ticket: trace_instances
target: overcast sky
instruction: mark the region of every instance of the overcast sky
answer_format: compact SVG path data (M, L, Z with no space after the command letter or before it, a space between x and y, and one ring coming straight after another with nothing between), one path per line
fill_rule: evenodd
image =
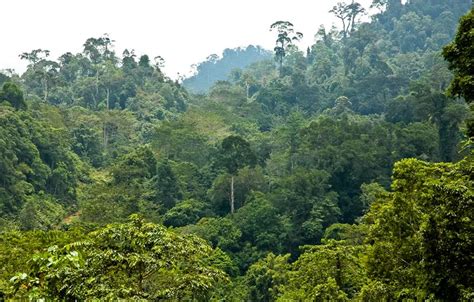
M19 72L24 72L25 64L17 57L20 53L39 48L50 50L53 59L68 51L75 53L82 51L82 46L86 39L108 33L115 42L115 49L119 55L125 48L134 49L138 55L147 53L150 57L161 56L166 60L165 71L169 77L175 78L178 72L185 74L189 72L192 64L203 61L210 54L215 53L220 55L223 49L249 45L260 45L271 50L274 44L275 34L269 32L269 25L278 20L287 20L293 23L297 31L301 31L305 36L300 46L305 47L311 44L319 25L324 24L330 26L338 21L328 11L333 5L341 0L161 0L136 0L132 1L120 0L11 0L1 2L0 13L1 42L0 47L0 69L12 68ZM372 0L358 0L367 8Z

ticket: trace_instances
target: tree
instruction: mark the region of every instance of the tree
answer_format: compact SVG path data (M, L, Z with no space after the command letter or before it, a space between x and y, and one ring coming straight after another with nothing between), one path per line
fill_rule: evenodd
M53 246L33 256L28 271L19 273L12 280L14 291L12 298L19 299L28 297L52 299L85 300L158 300L187 301L192 300L205 301L218 282L226 282L227 278L224 272L212 266L215 251L201 239L191 235L179 235L159 225L148 223L134 214L126 223L109 225L89 234L85 240L71 243L63 247Z
M114 39L113 41L106 33L102 37L96 38L88 38L83 46L84 48L83 53L89 58L92 63L95 80L95 91L94 98L96 102L99 98L99 89L101 73L103 73L109 69L110 71L110 65L115 65L117 59L113 50L112 51ZM107 107L105 108L109 109L109 103L108 105L110 91L108 91L108 95L106 97ZM107 84L105 88L108 88Z
M258 261L250 266L245 276L246 285L249 287L248 301L254 302L271 302L276 301L281 294L281 289L282 285L286 284L288 280L288 273L290 269L290 265L288 261L291 254L287 254L282 256L277 256L270 252L265 258Z
M51 196L42 194L38 195L29 196L28 201L23 206L18 216L18 219L22 230L47 230L52 229L58 226L66 215L66 214L62 206Z
M295 252L301 244L315 244L319 242L323 234L326 227L338 221L341 211L337 204L338 193L330 190L330 186L328 183L330 176L327 172L319 170L308 170L301 168L293 170L287 177L281 177L273 184L274 188L268 196L274 206L278 208L279 212L286 216L290 223L289 235L285 237L289 240L284 245L285 250Z
M96 167L100 165L103 159L102 148L100 137L99 133L93 129L82 123L77 127L73 128L71 132L73 140L72 150L79 155L84 158L90 161L92 165Z
M460 134L459 126L466 117L466 106L461 102L449 98L442 92L431 89L428 85L424 85L420 83L412 83L411 88L411 95L407 98L411 100L409 109L413 110L414 119L428 120L435 124L438 130L439 154L442 161L451 161L455 159L457 154L457 145L460 140Z
M355 26L357 21L357 17L361 15L364 15L366 12L365 8L363 8L361 4L353 0L348 6L350 18L350 31L351 33L355 31Z
M361 5L361 4L352 0L351 4L347 4L342 2L338 2L329 12L333 13L336 17L341 20L342 24L342 31L344 39L346 39L349 33L354 32L357 19L358 16L365 13L365 9Z
M47 231L33 230L34 231L3 230L0 234L0 267L3 267L0 271L0 295L1 299L6 300L8 295L12 294L12 284L9 280L19 272L25 272L31 269L31 262L32 254L53 245L63 246L73 240L79 241L84 239L85 233L78 228L74 228L67 231L61 231L56 229ZM21 300L19 297L12 300Z
M239 229L231 219L226 217L222 218L204 217L195 225L190 225L185 228L186 232L194 234L208 241L212 247L221 249L230 253L238 251L240 249L239 245L242 234Z
M266 192L268 188L268 183L266 179L262 167L253 168L245 167L238 171L234 176L234 208L237 209L243 206L253 191ZM231 194L231 180L228 173L224 173L219 175L215 178L211 188L208 192L208 195L212 203L214 212L220 215L224 215L229 212L230 203L229 202L229 197Z
M383 291L387 290L391 299L413 299L424 300L430 298L434 300L451 301L469 300L473 290L472 286L474 273L471 259L474 248L471 238L474 231L470 217L474 216L473 189L472 173L474 161L469 157L455 164L447 163L431 164L413 159L406 159L395 164L392 187L392 193L385 194L371 204L371 209L363 219L369 230L367 242L371 243L367 251L367 272L370 279L379 284L378 288Z
M402 1L400 0L373 0L371 5L371 9L373 7L377 8L382 11L385 9L390 9L394 6L400 6L402 5Z
M168 210L174 207L178 201L182 198L182 192L181 192L178 184L178 180L176 176L172 170L169 162L166 160L159 164L157 170L156 177L156 181L155 185L158 192L156 198L158 203L163 205L164 210Z
M21 59L29 61L31 63L28 65L31 75L34 79L38 77L42 87L43 96L43 100L46 102L48 100L50 88L51 84L57 81L59 66L57 62L46 59L51 55L49 50L36 49L29 53L25 52L20 55Z
M113 180L115 184L132 184L135 182L140 182L151 179L157 175L157 162L151 149L148 145L144 145L137 148L128 154L123 156L114 166L112 169Z
M280 290L284 293L279 297L278 301L346 301L354 297L365 281L365 273L362 267L362 260L358 254L363 251L363 246L352 246L340 241L329 240L326 244L314 246L305 246L303 254L292 265L292 269L288 274L288 282L282 286Z
M105 34L98 38L88 38L84 44L84 52L94 64L96 64L109 60L115 61L115 55L112 49L114 41L107 35L109 34Z
M304 35L300 32L295 32L293 28L293 24L288 21L277 21L270 26L270 31L277 30L278 33L276 41L276 45L274 49L276 59L279 64L280 71L281 71L284 57L285 57L289 48L293 46L295 41L299 41Z
M254 166L256 163L256 157L254 153L251 149L249 143L240 136L231 135L227 137L222 141L219 152L219 164L231 175L230 194L230 212L234 213L235 209L234 188L234 178L239 169L248 166Z
M472 104L474 101L474 8L469 13L461 18L457 33L453 41L443 49L443 55L449 63L449 67L454 73L454 77L448 90L448 91L452 96L463 97L467 103ZM474 120L470 119L468 123L468 136L472 139L474 139Z
M209 216L209 212L205 203L194 199L188 199L177 203L176 205L165 213L163 220L164 225L169 226L180 227L196 223L200 220L199 219L205 216Z
M0 72L0 85L2 85L9 80L10 80L10 77L5 74L2 72Z
M61 201L64 205L68 204L70 206L75 203L77 182L80 175L80 160L69 150L70 146L67 137L67 133L64 128L53 128L51 122L47 121L38 109L34 118L28 111L20 111L8 106L0 106L0 172L0 218L16 217L26 203L30 201L29 209L24 212L26 217L34 212L41 213L41 206L37 206L37 194L42 192L46 195L52 195L51 204ZM46 205L43 208L50 207L52 215L56 210L54 206ZM43 218L41 214L36 218L49 220L48 216ZM38 197L45 199L49 197ZM49 227L52 224L46 223Z
M235 213L234 220L236 224L242 232L241 242L248 242L257 247L259 251L269 251L277 253L281 252L285 249L284 244L288 235L288 224L285 218L279 215L277 208L260 192L256 192L249 198L248 202Z
M7 82L3 84L2 89L0 92L0 102L2 101L6 101L10 103L14 108L19 109L26 109L26 104L24 100L23 91L15 84L11 82Z

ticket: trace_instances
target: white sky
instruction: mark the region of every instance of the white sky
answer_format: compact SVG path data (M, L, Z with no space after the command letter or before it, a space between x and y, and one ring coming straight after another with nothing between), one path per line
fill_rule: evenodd
M215 53L220 55L223 49L255 44L272 50L276 34L269 32L269 26L274 22L280 20L290 21L295 25L295 29L302 32L305 36L299 46L306 47L312 43L314 35L321 24L329 26L333 24L339 25L338 20L328 13L331 7L341 0L179 0L44 0L9 0L0 2L0 69L12 68L21 73L25 68L25 64L17 57L20 53L39 48L51 50L51 57L55 59L65 52L80 52L86 39L90 37L98 37L107 32L114 41L117 54L121 55L124 48L135 49L137 55L147 54L152 58L159 55L166 60L165 71L169 77L175 78L178 72L185 74L189 72L192 64L203 61L210 54ZM367 9L372 0L359 0Z

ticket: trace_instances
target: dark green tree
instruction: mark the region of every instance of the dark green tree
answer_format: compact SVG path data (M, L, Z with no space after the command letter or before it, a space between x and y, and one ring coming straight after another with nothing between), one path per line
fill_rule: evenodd
M352 0L351 4L347 4L342 2L338 2L329 12L333 13L336 17L341 20L342 24L342 31L344 39L346 39L350 33L354 32L357 20L358 22L357 17L365 13L365 9L361 5L361 4Z
M164 225L169 226L180 227L185 226L191 224L197 223L199 219L210 214L205 203L194 199L188 199L177 203L176 205L165 213L163 220Z
M234 213L235 209L234 188L234 178L239 169L248 166L254 166L256 163L256 157L249 144L246 140L239 136L232 135L225 138L221 143L219 152L218 165L222 167L231 175L230 194L230 212Z
M2 89L0 92L0 102L2 101L6 101L10 103L11 105L17 109L26 109L26 103L24 99L23 92L17 85L11 82L7 82L3 84Z
M2 85L10 79L10 77L5 74L1 72L0 73L0 85Z
M84 124L81 124L77 127L72 129L73 144L72 148L74 152L91 162L93 166L99 166L102 162L103 158L102 153L102 146L100 136L95 130L88 127Z
M445 58L449 63L449 67L454 73L454 78L449 89L449 91L453 96L464 97L468 103L474 102L474 35L473 31L474 27L474 8L469 13L461 18L457 33L453 41L443 49L443 54Z
M21 59L29 61L28 70L25 74L26 76L38 81L42 91L43 101L48 101L50 91L53 83L57 82L59 69L59 64L56 62L48 59L50 52L49 50L36 49L29 53L25 52L20 55ZM27 83L31 83L28 80Z
M453 41L443 49L443 54L445 58L449 63L449 67L454 73L454 77L448 90L449 93L453 96L463 97L467 103L472 104L474 101L474 8L469 13L461 18L457 33ZM468 135L472 141L474 138L474 120L472 117L468 122Z
M164 210L168 210L174 207L177 201L181 200L182 196L182 193L178 184L178 180L171 167L169 161L165 160L158 165L156 175L156 180L155 185L157 190L157 194L156 199L159 204L163 205Z
M270 31L276 30L278 34L276 41L276 46L274 47L275 57L279 65L280 71L282 70L283 60L286 55L290 47L294 45L293 43L300 40L304 35L300 32L295 32L292 23L288 21L277 21L270 26Z

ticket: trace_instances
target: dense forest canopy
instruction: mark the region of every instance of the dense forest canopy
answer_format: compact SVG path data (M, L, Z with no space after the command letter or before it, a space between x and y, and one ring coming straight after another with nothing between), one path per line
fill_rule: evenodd
M47 49L35 49L19 54L29 64L25 73L0 72L0 300L95 300L234 301L462 301L474 300L473 260L474 210L473 112L474 80L474 11L471 0L374 0L370 9L354 1L337 2L329 13L340 26L316 30L314 44L302 51L295 45L304 33L299 33L297 20L276 22L268 26L276 46L271 52L258 46L225 50L221 59L215 54L196 66L196 74L180 82L164 75L162 57L137 56L131 49L117 55L112 37L105 35L85 40L81 53L65 53L55 60ZM374 12L366 23L359 20L369 11Z

